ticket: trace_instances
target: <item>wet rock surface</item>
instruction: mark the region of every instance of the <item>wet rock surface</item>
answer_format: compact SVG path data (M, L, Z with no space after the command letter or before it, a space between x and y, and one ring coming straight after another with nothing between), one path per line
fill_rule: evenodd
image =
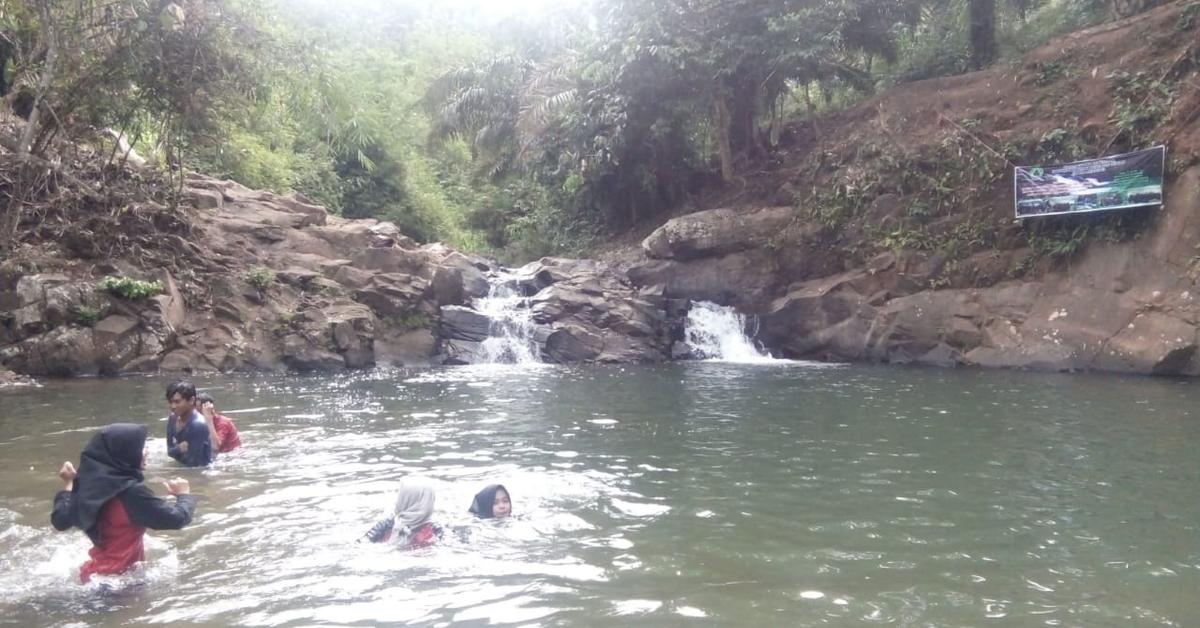
M181 269L175 264L138 263L131 260L86 260L25 249L0 267L0 362L8 373L66 377L156 372L255 371L325 372L386 366L406 366L479 361L491 321L469 307L473 299L486 296L497 265L438 244L418 245L387 221L342 219L300 196L282 196L250 189L233 182L192 175L187 182L192 239L175 245L197 252L202 263ZM536 355L542 360L568 362L655 361L667 358L660 308L625 279L596 261L547 258L518 270L518 283L537 312ZM108 274L161 283L162 293L132 300L96 288Z

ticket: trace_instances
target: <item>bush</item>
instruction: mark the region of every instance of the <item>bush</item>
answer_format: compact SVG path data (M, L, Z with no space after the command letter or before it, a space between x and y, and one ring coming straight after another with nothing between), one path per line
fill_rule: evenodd
M99 321L102 316L102 312L100 308L90 306L83 304L78 304L72 308L72 313L75 321L78 325L86 327L92 327Z
M144 281L122 276L107 276L98 284L97 289L127 300L139 300L162 293L165 289L161 281Z
M246 273L245 277L246 281L260 291L264 290L276 280L276 272L266 266L254 266Z

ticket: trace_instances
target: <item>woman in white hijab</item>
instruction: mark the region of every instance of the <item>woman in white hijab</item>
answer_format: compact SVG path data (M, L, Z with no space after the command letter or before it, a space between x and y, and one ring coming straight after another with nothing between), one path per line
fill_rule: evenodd
M393 515L380 521L365 535L370 542L383 542L395 544L405 548L414 548L433 544L441 537L442 529L431 522L435 501L435 495L432 485L422 478L410 477L401 480Z

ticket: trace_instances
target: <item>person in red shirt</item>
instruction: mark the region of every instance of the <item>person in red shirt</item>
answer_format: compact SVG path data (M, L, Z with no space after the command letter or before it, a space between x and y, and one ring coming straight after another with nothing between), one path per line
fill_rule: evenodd
M207 392L197 393L197 401L200 411L207 420L209 426L211 442L216 453L225 453L235 450L241 446L240 438L236 426L232 420L216 411L214 398Z
M107 426L94 434L81 454L78 471L69 461L63 463L58 476L64 481L64 489L56 494L50 520L55 530L64 531L74 527L83 531L93 543L88 560L80 568L80 580L87 584L93 575L122 574L144 559L143 537L146 529L181 529L191 521L196 503L186 479L175 478L164 483L167 492L175 497L174 502L155 496L144 482L146 427L141 425L117 423Z
M434 507L435 495L433 488L426 480L410 477L401 481L393 514L377 522L365 536L370 542L394 544L406 549L416 548L435 544L442 534L442 528L431 522Z

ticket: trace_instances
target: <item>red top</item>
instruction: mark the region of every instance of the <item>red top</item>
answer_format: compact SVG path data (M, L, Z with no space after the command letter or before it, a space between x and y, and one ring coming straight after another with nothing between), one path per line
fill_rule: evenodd
M423 547L434 544L437 541L435 525L431 522L427 522L412 533L410 540L406 547L411 548Z
M437 540L437 527L431 522L427 522L412 532L407 542L403 547L406 549L418 548L434 544ZM390 527L380 539L371 539L386 542L391 541L396 529Z
M214 414L213 420L215 430L218 436L219 442L216 449L217 453L225 453L241 447L240 438L235 424L226 416L219 414Z
M80 567L80 576L82 583L88 583L93 575L122 574L136 563L144 560L144 550L143 539L146 528L132 523L120 498L114 496L101 509L96 523L99 539L89 551L90 559Z

